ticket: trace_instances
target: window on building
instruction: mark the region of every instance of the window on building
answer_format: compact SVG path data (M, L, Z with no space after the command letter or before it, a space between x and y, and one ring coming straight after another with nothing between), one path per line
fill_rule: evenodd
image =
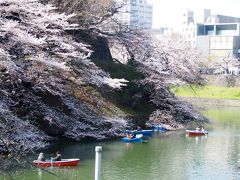
M221 36L213 36L215 37L211 37L210 40L210 49L232 49L233 47L233 37Z

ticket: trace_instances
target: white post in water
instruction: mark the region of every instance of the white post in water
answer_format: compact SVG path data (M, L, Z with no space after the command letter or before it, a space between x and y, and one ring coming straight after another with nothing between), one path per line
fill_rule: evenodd
M101 178L101 160L102 146L96 146L95 149L96 154L95 157L95 180L100 180Z

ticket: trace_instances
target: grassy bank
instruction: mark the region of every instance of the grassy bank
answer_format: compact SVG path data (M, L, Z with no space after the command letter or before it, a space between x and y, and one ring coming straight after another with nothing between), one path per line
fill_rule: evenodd
M240 98L240 87L229 87L211 86L201 86L203 87L197 86L190 86L192 87L185 85L187 86L175 87L171 88L171 90L176 96L185 97L205 98L212 99L235 99L239 100Z

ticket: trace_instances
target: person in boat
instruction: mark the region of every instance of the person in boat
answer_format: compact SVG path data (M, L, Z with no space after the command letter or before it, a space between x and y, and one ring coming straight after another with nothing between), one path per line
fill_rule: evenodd
M127 133L127 138L130 139L137 137L136 136L136 134L133 130L131 133Z
M136 132L134 131L132 131L132 135L131 133L132 138L136 138Z
M52 158L52 160L57 161L61 161L61 155L59 151L57 151L56 156L57 157Z
M133 138L132 137L132 136L129 132L127 135L128 140L129 139Z
M137 126L137 131L142 131L142 128L139 126Z
M47 159L44 158L44 154L41 152L39 155L37 160L40 161L45 161Z
M204 126L202 126L201 131L204 132L205 132Z
M196 131L200 131L200 128L199 125L196 129Z

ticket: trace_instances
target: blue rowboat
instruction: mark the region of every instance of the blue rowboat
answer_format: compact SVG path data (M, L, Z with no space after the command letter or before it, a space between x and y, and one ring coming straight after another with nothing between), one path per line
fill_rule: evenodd
M161 125L155 125L157 126L153 126L154 131L160 132L164 132L169 130Z
M139 142L143 142L144 140L140 138L136 137L137 138L131 138L125 137L121 139L123 140L121 141L129 143Z
M131 134L134 132L136 134L142 134L144 136L152 136L153 130L132 130L134 131L130 130L126 130L126 133Z

